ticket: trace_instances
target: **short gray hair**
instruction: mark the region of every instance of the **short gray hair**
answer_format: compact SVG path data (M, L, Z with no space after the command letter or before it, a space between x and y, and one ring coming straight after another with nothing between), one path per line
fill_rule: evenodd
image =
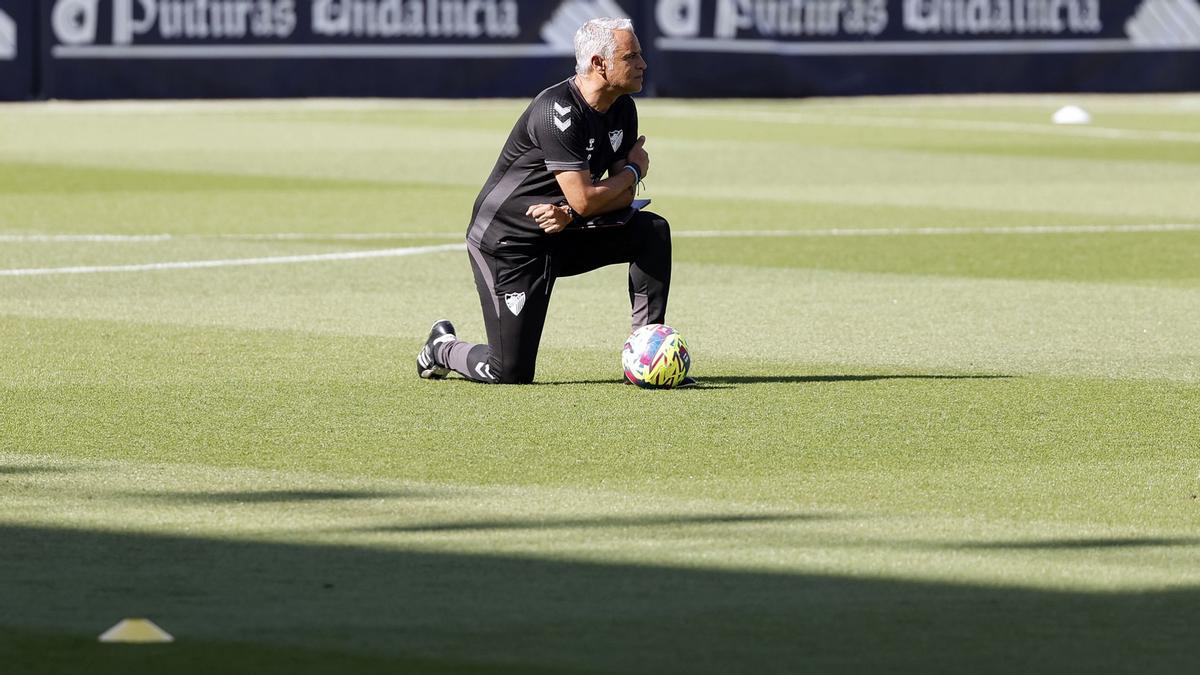
M619 30L633 31L633 25L631 20L627 18L594 18L584 23L577 31L574 37L574 44L576 59L576 72L580 75L586 75L591 65L591 57L598 54L606 61L611 62L615 53L616 41L613 32Z

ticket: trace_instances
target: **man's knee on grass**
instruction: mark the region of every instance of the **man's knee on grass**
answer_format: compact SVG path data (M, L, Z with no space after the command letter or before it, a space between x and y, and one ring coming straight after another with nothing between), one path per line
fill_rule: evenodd
M490 371L496 376L491 382L501 384L528 384L533 382L535 369L533 364L522 363L516 360L504 361L494 358L489 360Z

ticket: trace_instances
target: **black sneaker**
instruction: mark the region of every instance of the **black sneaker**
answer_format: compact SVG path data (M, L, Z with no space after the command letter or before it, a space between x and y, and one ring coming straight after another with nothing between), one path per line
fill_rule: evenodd
M456 340L455 329L449 320L439 320L433 324L427 341L417 355L417 371L420 378L427 379L443 379L449 374L450 369L438 364L435 358L435 347L443 342Z

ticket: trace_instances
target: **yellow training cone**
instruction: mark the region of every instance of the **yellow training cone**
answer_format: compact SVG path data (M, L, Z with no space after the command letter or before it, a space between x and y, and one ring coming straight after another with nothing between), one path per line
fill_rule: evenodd
M142 618L129 618L121 621L99 636L99 642L128 643L158 643L171 642L175 639L171 635L149 620Z

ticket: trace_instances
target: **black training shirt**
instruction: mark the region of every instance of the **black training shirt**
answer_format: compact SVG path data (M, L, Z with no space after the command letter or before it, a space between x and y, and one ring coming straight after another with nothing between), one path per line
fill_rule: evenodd
M633 99L627 95L620 96L604 114L587 105L577 89L573 77L544 90L536 96L514 126L492 171L475 202L467 236L469 242L490 253L499 253L505 250L539 251L549 238L525 212L533 204L559 203L565 198L554 176L556 170L588 170L594 182L601 179L615 161L625 159L638 136L637 112Z

